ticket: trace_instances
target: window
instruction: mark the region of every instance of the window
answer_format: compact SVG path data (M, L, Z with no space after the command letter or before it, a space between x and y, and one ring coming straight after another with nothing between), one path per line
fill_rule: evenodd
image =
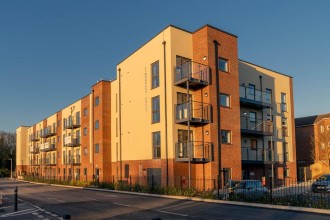
M256 139L251 139L251 150L257 150L257 143L258 143Z
M98 106L100 101L99 98L99 97L98 95L95 99L95 106Z
M86 177L87 173L87 168L84 168L84 174Z
M96 120L95 123L95 130L98 130L99 128L99 120Z
M249 118L251 123L256 123L257 121L256 116L256 112L249 112Z
M219 58L219 70L224 72L228 72L228 60L223 58Z
M324 131L324 126L321 125L320 128L321 133L325 132Z
M281 93L281 110L282 112L286 112L287 111L286 98L286 94L285 93Z
M152 135L153 140L152 138L153 154L153 158L160 158L161 156L161 150L160 145L161 147L160 138L160 132L158 131L159 132L153 132Z
M83 112L83 116L87 116L88 112L88 109L86 108L84 108Z
M267 104L271 104L272 100L272 90L267 88L266 87L265 96L265 101Z
M86 126L83 130L83 135L86 136L87 134L87 128Z
M231 131L225 130L221 130L222 143L229 144L231 143Z
M255 100L255 85L251 84L249 84L248 87L248 99Z
M151 65L152 79L152 89L159 87L159 61L156 62Z
M159 96L157 96L152 98L152 123L156 123L160 122L160 103Z
M282 127L287 127L287 118L283 117L282 118Z
M99 143L95 144L95 153L99 153L100 149L99 148L99 144L97 144Z
M330 125L328 125L327 128L327 130L330 130Z
M88 153L88 151L87 147L84 147L84 155L87 155Z
M284 168L284 177L289 177L290 175L290 169L288 168Z
M220 94L220 105L223 107L230 107L230 96L227 94Z
M267 114L267 120L269 121L273 121L273 115Z

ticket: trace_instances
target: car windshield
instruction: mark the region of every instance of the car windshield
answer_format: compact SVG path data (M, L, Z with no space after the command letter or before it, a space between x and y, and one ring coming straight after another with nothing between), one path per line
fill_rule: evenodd
M330 175L323 175L325 176L321 176L318 180L322 181L326 180L324 181L330 181Z

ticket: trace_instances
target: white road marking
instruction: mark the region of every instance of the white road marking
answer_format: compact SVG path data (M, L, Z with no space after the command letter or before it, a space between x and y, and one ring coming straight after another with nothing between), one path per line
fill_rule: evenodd
M156 210L159 212L168 214L180 216L185 217L189 216L188 215L177 213L165 211L160 210Z
M15 216L27 214L31 213L36 211L36 209L32 208L34 209L28 209L15 212L10 213L3 215L0 216L1 217Z
M48 197L49 200L53 200L61 203L67 202L66 201L57 199L52 197ZM43 211L45 210L40 210Z
M132 205L128 205L119 203L112 203L120 206L124 206L129 207Z

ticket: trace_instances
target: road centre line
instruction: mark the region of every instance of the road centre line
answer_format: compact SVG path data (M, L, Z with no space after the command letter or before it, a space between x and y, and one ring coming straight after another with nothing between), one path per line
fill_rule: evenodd
M61 203L65 203L67 201L57 199L52 197L48 197L49 200L53 200Z
M188 217L188 215L184 214L177 213L165 211L159 210L156 211L167 214L175 215L184 217Z
M118 203L113 203L113 204L121 206L131 207L131 205L129 205Z

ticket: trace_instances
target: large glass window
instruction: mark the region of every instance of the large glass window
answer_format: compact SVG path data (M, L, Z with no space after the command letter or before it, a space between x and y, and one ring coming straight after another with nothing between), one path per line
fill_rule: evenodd
M227 94L220 94L220 105L223 107L230 107L230 96Z
M231 131L227 130L221 130L222 143L226 144L230 144L231 142Z
M98 106L100 101L99 97L98 95L95 99L95 106Z
M98 130L99 128L99 120L96 120L95 123L95 130Z
M159 87L159 61L156 62L151 65L152 77L152 89L155 88Z
M228 72L228 60L223 58L219 58L219 62L218 60L219 64L219 70L224 72Z
M160 122L160 100L159 96L157 96L152 98L152 123L156 123Z
M152 135L153 141L152 139L153 153L153 158L160 158L161 156L161 144L160 140L161 141L160 133L159 131L157 132L153 132Z
M282 112L286 112L287 110L286 97L286 93L281 93L281 110Z
M99 153L100 151L98 142L96 145L95 143L95 153Z

